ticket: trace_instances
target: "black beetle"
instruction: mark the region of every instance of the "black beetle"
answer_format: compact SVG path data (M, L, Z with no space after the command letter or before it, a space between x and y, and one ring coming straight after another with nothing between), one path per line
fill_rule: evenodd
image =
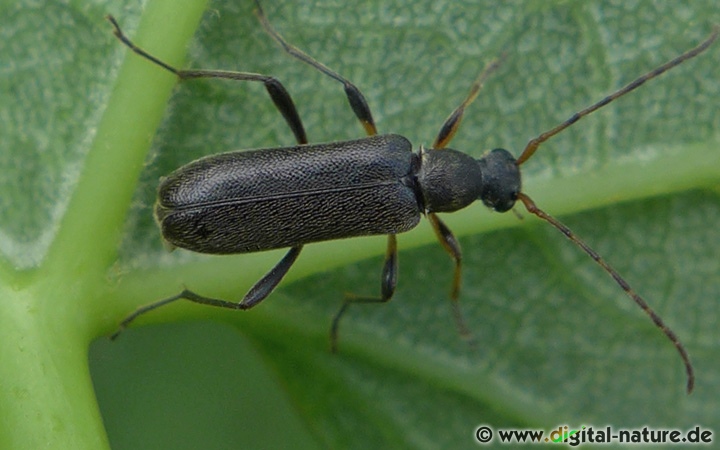
M467 334L458 305L462 258L459 243L435 213L457 211L480 199L488 207L499 212L509 211L519 199L529 212L547 221L580 247L606 270L620 286L651 318L677 348L686 368L688 393L692 390L694 382L693 368L681 342L662 320L613 268L561 223L538 208L521 189L520 165L529 159L541 144L592 112L707 49L718 36L717 29L702 43L641 77L530 141L517 160L505 149L495 149L477 159L446 147L456 132L466 108L476 97L485 79L498 66L499 60L489 64L473 84L469 94L444 123L431 148L414 153L409 140L396 134L378 135L369 106L359 89L351 82L285 41L270 25L257 1L257 14L266 31L291 55L343 84L348 101L369 137L348 141L308 145L304 128L289 93L276 78L252 73L203 70L177 70L134 45L123 33L114 18L108 16L117 37L134 52L182 78L220 78L261 82L296 137L299 146L234 152L209 156L187 164L162 180L158 190L155 217L164 239L171 245L202 253L217 254L245 253L291 247L288 252L238 303L205 297L186 289L177 295L142 307L126 318L115 336L139 315L179 299L234 309L249 309L267 297L291 267L306 243L368 235L388 235L388 245L382 276L380 297L347 296L331 326L331 347L336 350L339 320L351 303L387 302L392 296L397 282L397 247L395 235L415 228L423 214L427 216L441 244L456 263L451 293L454 314L461 333Z

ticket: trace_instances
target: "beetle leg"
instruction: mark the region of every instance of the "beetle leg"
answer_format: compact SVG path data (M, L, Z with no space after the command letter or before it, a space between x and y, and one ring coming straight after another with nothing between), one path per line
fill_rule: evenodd
M303 145L308 142L302 122L290 95L280 81L273 77L254 73L216 70L180 70L162 61L134 44L123 32L114 17L108 15L107 19L113 24L115 36L126 46L137 54L176 75L181 79L204 78L216 78L233 80L262 82L276 107L280 112L291 129L298 143Z
M428 218L437 237L442 246L454 261L454 273L450 296L453 315L460 334L464 337L469 337L471 333L467 327L459 303L459 293L461 282L461 278L462 254L460 246L450 229L439 219L435 213L429 213Z
M286 53L295 58L313 67L324 74L342 83L347 97L351 107L355 115L359 119L367 134L371 136L377 134L377 130L368 103L359 89L351 82L304 52L286 41L270 24L258 0L256 0L256 13L262 25L268 34L282 46Z
M242 307L242 304L203 296L184 288L184 290L176 295L141 307L126 317L120 324L117 331L110 336L111 341L115 339L136 319L140 316L146 313L168 304L177 300L184 299L197 303L214 306L235 309L248 309Z
M110 338L114 340L137 318L146 313L180 299L184 299L200 304L238 310L246 310L251 308L259 303L267 297L276 287L288 271L297 258L303 246L297 246L291 248L281 260L262 278L253 286L239 303L203 296L187 289L174 296L140 307L121 322L118 329Z
M294 263L303 247L297 246L291 248L276 266L275 266L251 288L240 303L241 309L248 309L256 305L266 298L276 287Z
M346 294L345 299L340 309L335 316L332 322L330 333L331 350L334 354L337 350L338 332L340 319L342 318L350 304L359 303L383 303L388 301L392 298L397 284L398 268L397 241L395 233L388 235L388 241L385 260L381 278L381 297L363 297L352 294Z
M454 136L459 127L466 108L474 101L488 76L500 66L501 59L495 59L487 65L472 85L469 93L459 106L453 111L443 124L432 146L433 149L441 149L446 147Z

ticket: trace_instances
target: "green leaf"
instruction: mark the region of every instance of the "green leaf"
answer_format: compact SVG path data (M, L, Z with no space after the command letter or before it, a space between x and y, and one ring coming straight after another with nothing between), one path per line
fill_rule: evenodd
M426 223L400 237L400 281L394 297L387 305L353 305L341 325L339 354L328 353L328 329L345 293L377 294L385 238L365 238L307 246L279 290L258 308L241 313L187 304L168 306L143 317L115 343L104 338L136 307L175 294L184 286L207 295L236 300L281 257L282 251L223 257L164 251L151 213L158 178L199 156L235 149L291 145L292 136L260 84L201 80L182 82L119 45L103 16L111 12L136 43L174 66L249 71L277 76L292 94L313 143L363 136L338 83L287 56L261 29L250 2L154 2L87 2L81 5L18 3L0 7L1 185L0 254L0 448L278 448L293 442L293 448L475 448L476 427L555 429L559 426L710 428L720 420L717 303L720 292L720 150L718 45L585 119L543 145L523 167L524 189L544 210L560 218L613 265L668 323L689 351L697 374L696 391L687 397L683 367L671 343L603 271L557 231L528 215L492 214L479 204L443 218L459 238L464 253L461 307L476 344L471 346L457 334L448 299L453 266ZM344 2L325 0L311 4L263 3L270 21L289 41L356 83L367 97L380 131L398 133L427 146L487 62L504 53L507 57L469 109L451 146L478 157L489 148L505 147L518 156L527 141L629 81L702 41L720 18L712 0L687 4L639 2Z

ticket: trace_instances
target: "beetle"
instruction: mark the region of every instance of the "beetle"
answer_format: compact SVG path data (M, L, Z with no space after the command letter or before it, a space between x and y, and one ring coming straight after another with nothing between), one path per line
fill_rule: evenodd
M289 247L284 257L237 302L206 297L186 289L176 295L141 307L123 320L113 339L139 315L180 299L208 305L245 310L262 302L276 287L298 257L305 243L372 235L387 235L388 240L379 297L346 296L330 327L331 349L336 351L340 321L350 304L388 302L393 295L398 278L397 234L413 229L426 215L441 244L455 264L450 296L454 315L460 334L469 334L458 305L461 276L462 254L458 241L437 214L457 211L479 200L496 212L510 211L518 200L527 210L555 227L601 266L674 344L685 366L688 392L693 390L694 372L689 357L678 337L614 269L565 225L539 208L522 189L520 166L531 158L540 145L584 117L669 70L705 51L718 37L717 27L705 41L635 80L530 141L517 159L507 149L493 149L477 159L447 146L457 131L466 108L474 101L487 77L501 64L499 59L488 64L472 85L468 95L443 123L431 148L413 152L412 143L398 134L378 135L370 108L361 91L351 82L287 42L273 29L257 0L256 13L264 29L290 55L341 83L353 112L369 137L339 142L308 144L304 127L288 91L275 77L252 73L209 70L177 70L135 45L122 31L114 17L108 16L117 38L132 51L178 76L181 80L197 78L220 78L263 83L270 97L295 136L298 146L231 152L204 157L179 168L160 182L154 214L164 240L172 246L207 254L249 253Z

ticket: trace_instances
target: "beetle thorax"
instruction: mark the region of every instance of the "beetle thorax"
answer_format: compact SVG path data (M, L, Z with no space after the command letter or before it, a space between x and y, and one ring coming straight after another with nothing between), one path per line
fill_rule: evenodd
M481 193L483 184L480 166L477 161L468 155L452 149L445 149L425 151L421 147L421 163L417 177L423 196L425 212L451 212L459 210L469 205L479 198Z

